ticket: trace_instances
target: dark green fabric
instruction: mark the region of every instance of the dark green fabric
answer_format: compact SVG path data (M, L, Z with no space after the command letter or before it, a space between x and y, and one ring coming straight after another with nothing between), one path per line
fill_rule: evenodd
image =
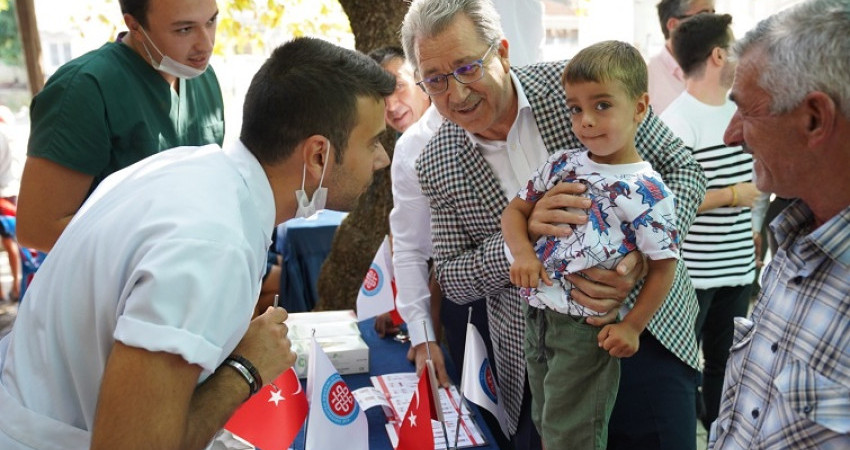
M583 318L578 318L559 313L549 309L538 309L527 305L523 306L526 317L525 348L529 386L532 394L532 418L541 436L545 449L605 449L607 445L608 423L617 395L620 373L619 359L611 356L596 343L600 328L586 324Z
M109 43L65 64L49 79L44 89L33 99L31 107L31 134L28 145L28 155L47 159L66 167L95 177L92 188L108 175L142 159L165 149L186 145L196 146L223 142L224 132L223 101L216 75L211 66L202 76L189 80L180 80L179 96L158 72L128 46L120 43Z

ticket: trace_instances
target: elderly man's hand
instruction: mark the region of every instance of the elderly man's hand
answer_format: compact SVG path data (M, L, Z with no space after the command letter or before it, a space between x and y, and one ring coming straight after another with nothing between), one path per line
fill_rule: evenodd
M528 221L528 230L533 242L543 235L563 237L571 234L571 229L562 225L565 224L579 225L587 222L587 215L575 211L575 209L586 209L590 207L592 201L579 195L585 191L586 187L580 183L569 183L563 182L556 185L545 193L536 203ZM569 211L565 208L574 208Z

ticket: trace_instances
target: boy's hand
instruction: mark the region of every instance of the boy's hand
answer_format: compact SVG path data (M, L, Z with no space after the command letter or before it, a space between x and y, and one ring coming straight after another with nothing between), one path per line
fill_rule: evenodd
M516 258L511 265L510 272L510 279L513 284L518 287L531 288L537 288L541 279L547 286L552 286L552 282L545 270L542 262L533 255L522 255Z
M600 347L608 351L611 356L621 358L629 357L635 354L639 347L639 338L640 332L627 322L621 322L616 324L611 324L604 326L598 335L598 342Z

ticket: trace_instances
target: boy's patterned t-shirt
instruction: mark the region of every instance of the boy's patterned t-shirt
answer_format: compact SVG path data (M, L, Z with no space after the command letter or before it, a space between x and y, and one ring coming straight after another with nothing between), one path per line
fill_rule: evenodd
M592 205L587 211L579 211L588 215L588 222L581 225L569 225L573 232L567 237L542 236L535 244L535 251L555 284L550 287L541 283L537 289L523 289L521 293L534 307L548 307L565 314L580 316L598 315L595 311L585 308L571 299L569 293L573 286L563 276L596 266L612 269L629 251L638 250L651 259L679 258L679 238L676 225L674 196L648 162L615 165L599 164L591 160L587 149L572 149L556 152L532 176L525 187L518 192L518 197L528 201L536 201L559 182L582 182L588 189L583 195L591 199Z

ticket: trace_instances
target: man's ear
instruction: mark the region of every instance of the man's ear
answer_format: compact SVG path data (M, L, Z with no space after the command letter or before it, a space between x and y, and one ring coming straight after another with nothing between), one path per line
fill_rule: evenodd
M674 17L669 17L666 23L666 27L668 31L668 36L672 37L673 30L677 27L680 22L680 20L679 19Z
M137 19L130 14L126 13L122 15L124 22L128 29L130 38L141 41L145 37L141 33L141 26Z
M507 71L510 69L509 54L509 43L506 38L502 38L499 43L499 46L496 50L500 59L500 61L505 71Z
M330 145L328 139L321 135L313 135L303 140L299 149L304 163L305 173L305 185L313 185L317 186L321 177L325 165L329 164L330 152L328 146ZM314 182L309 181L314 179Z
M816 148L826 145L833 137L839 112L836 103L830 96L823 92L817 91L813 91L806 95L801 103L803 111L806 129L805 131L809 148Z
M724 64L724 61L727 57L726 50L720 47L714 47L710 54L710 60L715 66L720 67Z

